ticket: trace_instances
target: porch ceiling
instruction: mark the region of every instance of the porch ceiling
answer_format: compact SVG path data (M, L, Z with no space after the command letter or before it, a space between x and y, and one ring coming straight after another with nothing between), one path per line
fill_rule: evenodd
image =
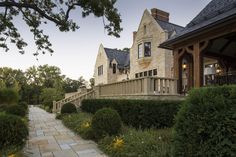
M218 55L220 57L224 57L222 56L234 58L236 59L236 33L233 34L229 35L218 38L211 40L209 45L208 46L205 50L206 54L213 55Z

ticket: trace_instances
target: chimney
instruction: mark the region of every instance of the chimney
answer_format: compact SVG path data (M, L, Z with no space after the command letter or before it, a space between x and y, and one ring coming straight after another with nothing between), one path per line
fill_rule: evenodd
M133 42L134 42L136 37L137 31L134 31L133 34Z
M154 19L156 19L164 21L169 22L169 13L158 9L156 8L152 8L151 11L151 13Z

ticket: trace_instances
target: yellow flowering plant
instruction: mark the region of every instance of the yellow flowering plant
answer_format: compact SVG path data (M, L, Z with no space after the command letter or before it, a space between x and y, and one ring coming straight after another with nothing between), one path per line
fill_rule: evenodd
M119 149L123 148L124 144L124 140L120 137L115 137L112 144L114 149Z

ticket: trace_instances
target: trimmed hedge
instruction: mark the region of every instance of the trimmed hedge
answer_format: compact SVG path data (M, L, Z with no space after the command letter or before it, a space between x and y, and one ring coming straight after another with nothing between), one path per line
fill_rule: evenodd
M93 113L102 108L106 107L114 109L118 112L123 122L127 125L132 126L136 128L142 128L142 129L154 127L155 128L162 128L169 127L173 126L174 122L174 117L177 112L178 112L180 105L183 101L167 101L145 100L128 100L108 99L86 99L82 101L81 109L86 112Z
M17 105L8 105L5 109L6 113L15 115L23 117L25 117L27 113L27 108L26 110L23 106Z
M18 93L15 89L9 88L2 88L4 89L0 89L0 104L8 104L6 105L11 104L16 104L18 101L19 97Z
M9 155L10 154L15 153L23 148L26 142L28 134L28 128L26 124L18 117L13 115L4 114L0 113L0 154L5 154Z
M92 128L94 131L95 138L100 139L104 138L105 136L110 135L108 136L116 135L120 132L122 124L121 119L119 115L116 110L110 109L112 108L105 108L98 110L95 114L92 119Z
M61 114L72 113L77 113L77 110L75 105L71 103L67 103L63 105L61 109Z
M204 88L196 89L191 91L189 96L179 112L176 118L176 123L174 129L173 156L177 157L190 156L204 156L231 157L236 156L236 86L224 86L222 87L216 87Z

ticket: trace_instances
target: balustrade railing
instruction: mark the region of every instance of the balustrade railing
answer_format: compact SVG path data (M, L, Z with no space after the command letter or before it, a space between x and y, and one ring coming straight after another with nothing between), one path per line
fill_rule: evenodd
M226 73L218 74L210 75L206 75L205 78L205 84L206 86L215 85L223 85L228 84L226 85L232 84L236 84L236 72L230 72Z

